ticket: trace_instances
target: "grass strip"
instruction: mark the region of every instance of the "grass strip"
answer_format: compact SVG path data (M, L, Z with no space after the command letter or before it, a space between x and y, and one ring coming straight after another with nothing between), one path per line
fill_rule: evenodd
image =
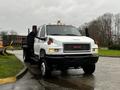
M106 56L120 56L120 50L111 50L103 49L99 49L99 55Z
M16 75L16 74L20 72L20 70L22 70L24 66L20 60L17 60L19 59L14 56L15 55L10 55L4 56L0 55L0 79L3 78L12 77Z

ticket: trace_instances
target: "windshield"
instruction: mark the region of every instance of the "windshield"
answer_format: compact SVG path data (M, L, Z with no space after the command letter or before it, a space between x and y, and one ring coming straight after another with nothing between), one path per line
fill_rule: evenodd
M80 36L81 35L77 28L74 27L69 25L47 25L46 28L47 35L54 35L59 36L57 35L70 36Z

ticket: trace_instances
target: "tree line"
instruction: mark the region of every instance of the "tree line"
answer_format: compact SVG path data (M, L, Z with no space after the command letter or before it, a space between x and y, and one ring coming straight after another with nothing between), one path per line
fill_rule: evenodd
M113 46L119 46L120 44L120 14L105 13L104 15L100 16L94 20L90 21L91 22L86 23L80 27L81 32L83 32L84 29L87 28L89 33L89 36L92 38L97 42L99 46L104 47L109 47L109 48Z
M6 46L10 44L10 42L15 40L16 38L17 32L16 32L13 30L9 31L11 32L5 31L1 31L0 34L1 38L2 36L3 46ZM11 37L10 38L10 36L11 36Z

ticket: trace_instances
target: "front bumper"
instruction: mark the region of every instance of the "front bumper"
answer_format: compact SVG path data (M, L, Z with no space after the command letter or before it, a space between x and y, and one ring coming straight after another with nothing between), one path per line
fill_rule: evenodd
M79 55L75 54L77 55L46 55L46 60L49 65L64 65L70 67L71 66L75 67L76 66L80 66L86 64L95 64L98 60L99 56L98 55L86 54Z

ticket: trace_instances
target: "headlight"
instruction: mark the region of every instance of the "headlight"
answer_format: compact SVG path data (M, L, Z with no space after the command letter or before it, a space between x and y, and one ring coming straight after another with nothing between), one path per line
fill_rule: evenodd
M92 48L92 51L96 53L98 53L98 48Z
M49 48L48 51L50 53L52 53L59 52L59 49L53 48Z

